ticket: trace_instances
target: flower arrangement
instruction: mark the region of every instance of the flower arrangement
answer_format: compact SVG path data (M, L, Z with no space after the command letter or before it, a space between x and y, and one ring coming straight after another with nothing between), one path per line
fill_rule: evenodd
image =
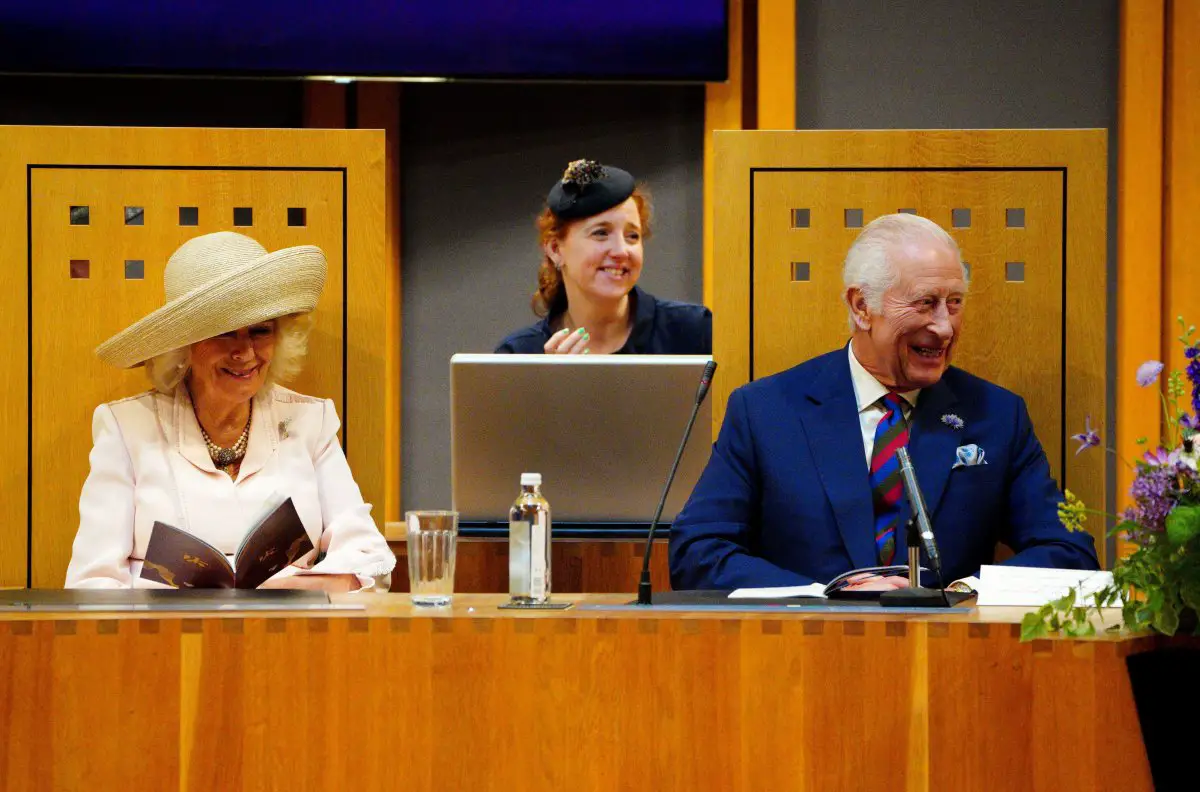
M1180 316L1180 337L1187 361L1186 372L1172 371L1160 386L1164 365L1159 361L1146 361L1135 373L1141 387L1159 387L1164 419L1162 442L1133 463L1134 479L1129 491L1134 503L1119 516L1089 509L1068 489L1059 508L1059 520L1070 530L1082 530L1088 515L1097 515L1117 521L1111 532L1125 537L1136 545L1136 551L1113 566L1113 584L1095 593L1089 602L1078 602L1076 589L1025 616L1022 625L1023 641L1059 632L1078 637L1096 633L1092 617L1103 607L1122 605L1122 625L1131 630L1151 629L1170 636L1182 628L1196 630L1196 617L1200 610L1200 474L1196 471L1200 442L1200 341L1195 339L1196 326L1186 326ZM1077 454L1102 445L1098 432L1091 427L1089 417L1082 432L1071 437L1079 443ZM1148 446L1146 437L1137 439L1139 445ZM1190 386L1190 403L1183 402ZM1120 630L1121 624L1114 624L1108 630Z

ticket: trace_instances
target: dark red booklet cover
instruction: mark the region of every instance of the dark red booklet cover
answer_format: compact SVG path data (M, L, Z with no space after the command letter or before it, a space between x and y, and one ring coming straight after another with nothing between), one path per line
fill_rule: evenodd
M312 550L313 546L290 498L286 499L271 510L248 531L237 551L233 567L223 553L198 537L162 522L155 521L140 577L179 588L226 588L253 589Z

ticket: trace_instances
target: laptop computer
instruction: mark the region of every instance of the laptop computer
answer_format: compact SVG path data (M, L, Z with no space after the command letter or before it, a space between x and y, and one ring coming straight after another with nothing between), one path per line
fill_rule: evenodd
M597 528L606 533L622 529L644 530L650 523L691 412L707 356L588 356L457 354L451 358L451 471L453 504L463 525L507 527L508 510L520 489L521 472L537 472L543 475L542 492L550 503L555 527ZM669 524L685 503L709 458L712 437L711 400L704 400L662 514L661 525Z

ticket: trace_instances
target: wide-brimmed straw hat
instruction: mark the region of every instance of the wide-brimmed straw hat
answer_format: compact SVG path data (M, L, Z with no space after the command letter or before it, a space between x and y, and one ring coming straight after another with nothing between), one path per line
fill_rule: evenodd
M178 248L168 261L164 273L164 305L98 346L95 351L99 359L121 368L135 367L156 356L237 329L290 314L312 311L316 306L326 279L327 261L319 247L305 245L269 252L253 238L233 232L217 232L193 238Z

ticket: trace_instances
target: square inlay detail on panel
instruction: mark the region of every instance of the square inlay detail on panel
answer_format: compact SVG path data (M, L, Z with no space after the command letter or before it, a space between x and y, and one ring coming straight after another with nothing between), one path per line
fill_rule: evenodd
M88 279L90 276L90 260L71 259L69 263L69 273L71 279Z
M1025 262L1019 261L1015 262L1006 262L1005 267L1006 281L1011 282L1025 282Z
M300 207L292 207L287 209L287 225L291 227L302 227L307 225L307 217L306 208Z
M90 206L70 206L69 213L69 221L70 225L90 225Z
M181 206L179 209L179 218L178 222L180 226L197 226L199 221L198 211L198 207L187 207Z
M810 280L810 262L791 262L792 281L797 281L806 282Z
M1025 208L1008 208L1006 211L1006 227L1011 228L1025 228Z
M236 227L249 227L253 225L253 209L250 207L237 207L233 209L233 225Z
M124 223L128 226L139 226L144 225L144 208L140 206L126 206L124 209Z
M792 209L791 214L791 224L793 228L809 228L811 211L807 208L801 209Z
M846 228L863 228L864 214L862 208L844 209L844 224Z
M951 209L952 228L970 228L971 224L971 210L968 208Z
M917 210L913 208L901 208L897 210L897 213L904 214L917 215Z
M144 279L144 260L127 260L124 262L125 276L126 280L140 280Z

